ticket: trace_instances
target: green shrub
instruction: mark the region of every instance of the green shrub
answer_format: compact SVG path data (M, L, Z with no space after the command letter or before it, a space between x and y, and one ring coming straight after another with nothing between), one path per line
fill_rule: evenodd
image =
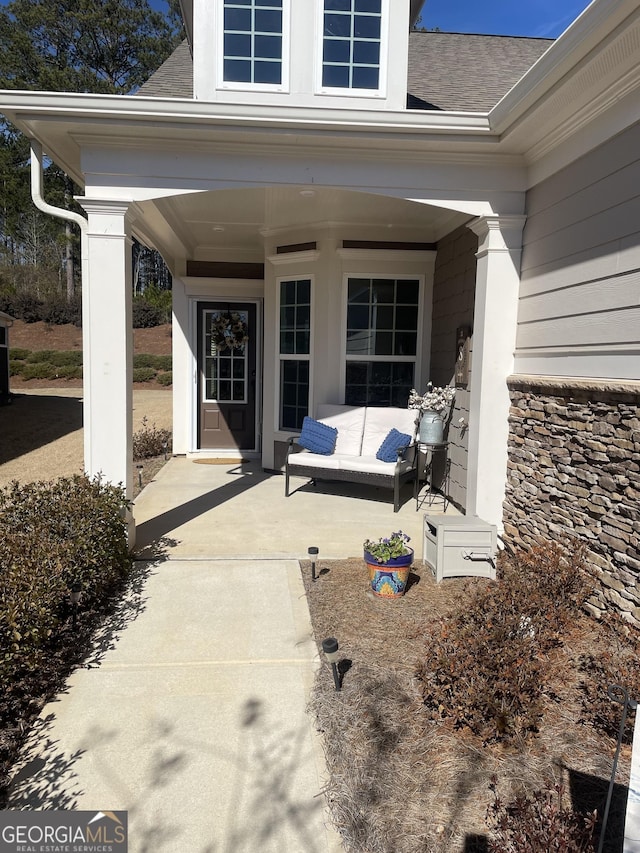
M425 653L417 672L425 705L434 719L449 718L457 728L467 727L486 741L511 739L536 729L542 714L543 700L548 667L545 656L553 647L562 644L562 635L577 616L591 590L584 568L583 552L578 548L548 544L501 560L501 579L477 591L466 611L451 620L436 620L425 645Z
M59 378L66 379L83 379L83 368L80 366L70 364L57 367L55 375Z
M52 353L50 360L49 358L50 363L56 366L82 366L83 362L83 354L81 350L75 350L73 351L60 351Z
M133 368L133 382L137 382L141 383L153 380L156 375L156 371L152 368Z
M50 350L38 350L36 351L32 351L28 359L29 363L35 364L38 363L53 363L53 360L56 354L56 351Z
M148 420L145 415L142 420L142 428L133 434L133 455L134 459L143 459L150 458L162 455L165 451L165 445L167 451L170 451L172 446L172 436L170 430L163 428L156 428L155 422L150 428L148 425Z
M50 379L55 377L56 369L53 365L47 362L42 363L24 363L19 372L24 380L39 379Z
M134 355L133 360L133 365L134 369L147 367L156 370L171 370L172 364L172 357L165 355L156 355L143 353Z
M42 301L36 296L30 293L23 293L15 295L12 299L8 312L14 317L29 323L38 322L41 318Z
M31 353L31 350L23 348L10 348L10 361L17 360L27 360Z
M69 590L77 585L85 602L100 601L127 576L132 564L126 541L126 529L120 513L125 500L123 490L94 478L76 477L24 485L15 482L0 492L0 676L5 685L40 666L47 653L47 644L65 616Z
M132 310L132 318L133 328L149 328L163 324L163 316L161 310L148 302L142 297L135 297L133 301Z
M49 297L42 305L40 309L40 319L45 322L54 325L72 324L77 326L81 326L81 299L75 296L70 302L64 297L58 295Z
M155 284L151 284L146 287L142 298L150 305L158 309L161 323L170 323L172 312L172 294L171 290L161 289Z
M157 379L158 383L164 386L168 386L172 385L172 371L162 373L158 374Z

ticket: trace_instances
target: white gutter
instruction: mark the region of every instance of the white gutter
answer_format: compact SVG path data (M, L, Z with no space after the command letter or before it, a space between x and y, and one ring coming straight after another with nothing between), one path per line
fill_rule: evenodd
M90 354L89 341L89 303L90 297L88 255L88 221L78 213L54 206L45 201L43 194L43 151L41 143L31 137L30 141L31 153L31 196L34 203L39 210L54 217L77 224L80 228L81 238L82 315L83 329L83 373L85 377L89 375ZM85 380L83 384L83 395L85 414L91 411L90 404L90 396L91 392L90 383ZM84 429L84 460L91 460L90 449L90 429Z
M0 90L0 112L22 128L33 122L51 118L55 121L73 121L75 134L94 120L101 122L108 119L122 126L140 123L171 124L178 128L188 127L216 129L221 126L262 128L280 128L287 131L307 129L313 132L332 131L416 134L422 136L426 133L448 134L453 132L486 136L491 133L488 114L462 111L455 112L358 110L301 106L283 108L269 104L243 104L211 102L182 98L154 98L146 96L98 95L79 93L50 93L38 91Z

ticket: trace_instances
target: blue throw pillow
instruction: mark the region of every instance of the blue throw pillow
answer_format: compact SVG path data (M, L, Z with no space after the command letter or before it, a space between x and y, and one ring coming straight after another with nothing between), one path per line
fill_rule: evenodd
M325 424L306 416L303 421L302 430L297 443L304 448L316 454L329 455L333 454L337 438L338 430Z
M397 429L393 428L386 436L376 454L376 459L386 462L395 462L397 459L397 453L398 449L405 447L411 443L411 435L400 433Z

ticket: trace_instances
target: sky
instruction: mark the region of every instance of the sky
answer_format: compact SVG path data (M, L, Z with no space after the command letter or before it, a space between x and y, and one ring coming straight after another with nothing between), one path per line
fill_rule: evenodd
M422 25L429 29L438 28L442 31L553 38L559 36L589 4L589 0L490 0L483 2L476 0L427 0L423 6ZM153 6L162 11L166 8L164 0L150 0Z
M446 32L483 33L487 34L555 38L561 34L582 12L589 4L589 0L490 0L486 3L475 0L426 0L422 12L422 25L428 29L438 28Z
M589 0L488 0L484 3L477 0L426 0L423 8L422 25L429 29L438 28L442 31L553 38L561 34L589 4ZM166 10L166 0L150 0L152 6L162 11ZM9 0L0 0L0 6L8 4Z

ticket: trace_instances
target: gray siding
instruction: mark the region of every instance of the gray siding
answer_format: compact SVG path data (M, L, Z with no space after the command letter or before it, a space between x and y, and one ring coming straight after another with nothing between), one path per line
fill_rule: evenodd
M456 358L456 331L459 326L466 325L473 327L475 295L477 236L465 226L451 233L439 242L434 277L433 312L431 348L431 380L437 387L453 383ZM459 427L459 418L469 419L469 387L457 387L455 402L448 430L450 466L450 483L449 494L452 501L462 509L466 507L468 442L468 431Z
M530 190L527 196L527 222L524 234L515 372L523 374L633 379L640 376L640 127L637 125Z

